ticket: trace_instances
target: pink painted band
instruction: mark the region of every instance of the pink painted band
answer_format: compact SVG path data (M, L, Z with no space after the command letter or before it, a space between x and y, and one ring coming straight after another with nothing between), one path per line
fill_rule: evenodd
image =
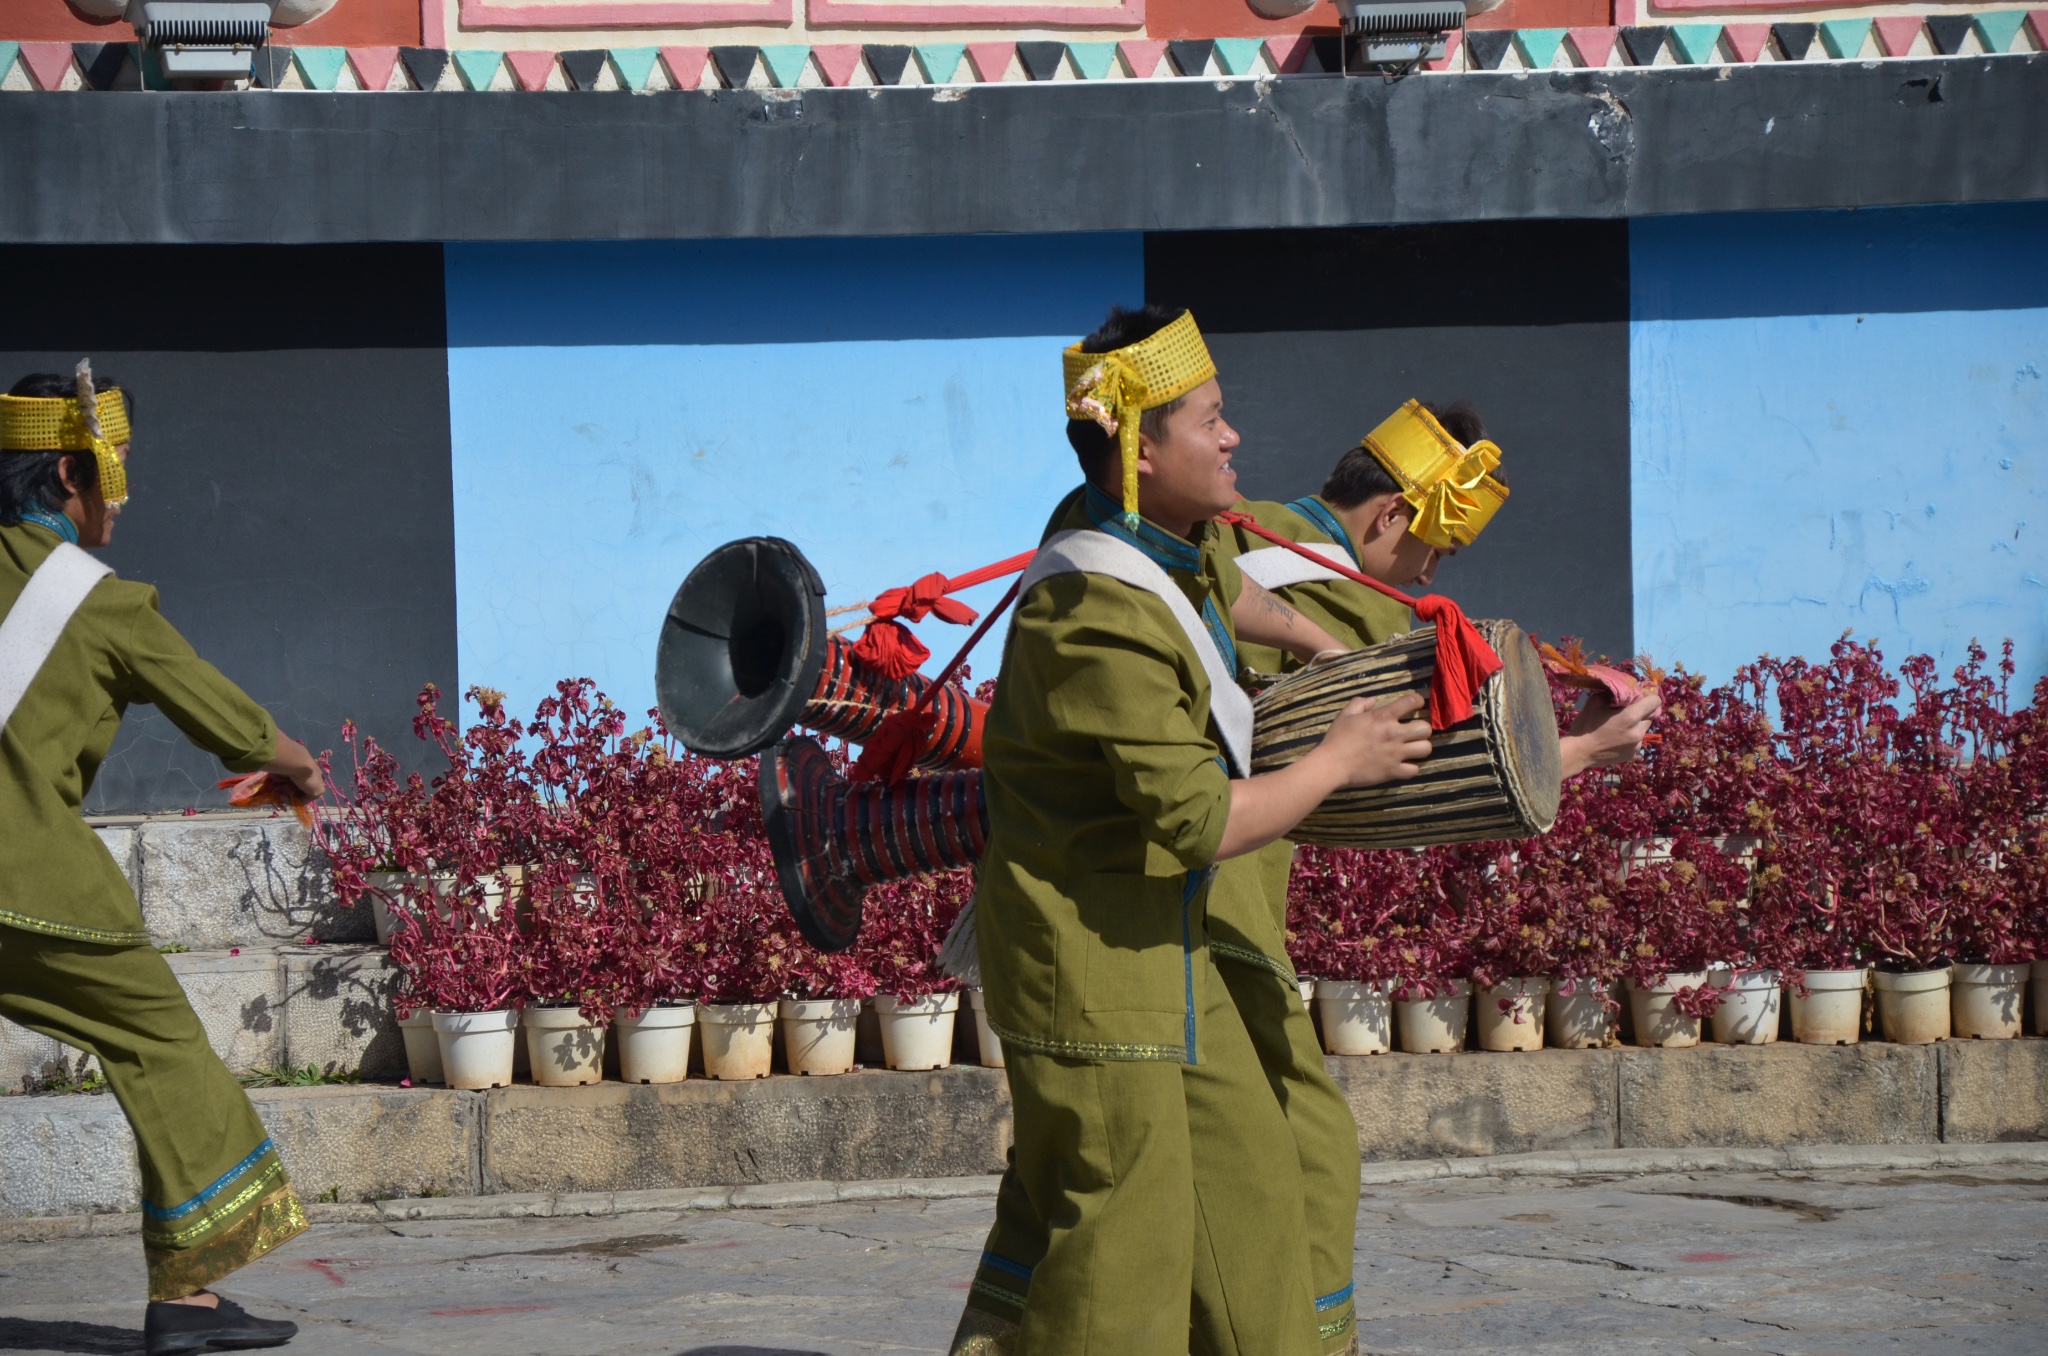
M794 20L794 0L660 0L656 3L635 4L614 0L582 0L560 4L504 4L486 0L459 0L459 24L465 30L508 29L558 30L579 28L600 29L667 28L699 25L737 23L787 25Z
M1140 28L1145 22L1146 0L1122 0L1114 6L1074 4L1010 4L916 3L912 0L806 0L806 14L811 27L953 27L1025 25L1056 28Z

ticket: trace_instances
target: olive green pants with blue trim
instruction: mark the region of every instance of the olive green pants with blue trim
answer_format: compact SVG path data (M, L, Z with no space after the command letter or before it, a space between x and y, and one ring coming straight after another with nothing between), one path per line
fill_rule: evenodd
M1313 1356L1319 1349L1303 1221L1303 1187L1291 1132L1227 987L1211 965L1196 1062L1079 1060L1005 1047L1017 1137L998 1197L997 1217L951 1350L959 1356Z
M304 1230L308 1225L268 1135L243 1089L220 1061L166 961L151 945L108 946L0 925L0 1016L96 1056L136 1138L142 1180L144 1245L151 1300L178 1298L201 1290Z

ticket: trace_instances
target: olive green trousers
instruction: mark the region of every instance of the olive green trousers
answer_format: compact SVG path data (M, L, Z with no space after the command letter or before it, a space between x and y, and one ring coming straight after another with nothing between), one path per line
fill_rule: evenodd
M1319 1351L1303 1218L1303 1188L1292 1135L1228 988L1205 955L1196 963L1209 966L1196 1062L1078 1060L1007 1048L1006 1059L1015 1117L1015 1144L999 1193L997 1214L951 1350L961 1356L1307 1356Z
M307 1228L307 1222L265 1128L242 1088L213 1051L182 989L161 955L151 946L110 946L0 926L0 1015L95 1056L135 1135L142 1178L144 1248L151 1300L178 1298L201 1290Z

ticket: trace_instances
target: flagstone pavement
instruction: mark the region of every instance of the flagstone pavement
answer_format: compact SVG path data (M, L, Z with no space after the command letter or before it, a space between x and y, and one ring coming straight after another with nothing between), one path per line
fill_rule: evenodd
M2036 1167L1957 1172L1695 1173L1616 1179L1478 1179L1368 1188L1359 1216L1357 1276L1362 1347L1368 1353L1802 1353L2040 1353L2048 1349L2048 1178ZM440 1356L811 1356L943 1352L994 1204L982 1197L607 1217L322 1225L223 1287L257 1313L295 1318L304 1330L290 1349L316 1356L417 1352ZM132 1236L0 1242L0 1353L139 1353L143 1267Z

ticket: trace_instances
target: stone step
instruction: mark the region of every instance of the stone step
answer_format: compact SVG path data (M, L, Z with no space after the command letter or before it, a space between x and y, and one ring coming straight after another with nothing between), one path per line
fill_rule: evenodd
M401 1197L631 1192L801 1182L978 1176L1002 1170L1013 1123L1002 1071L958 1066L933 1073L856 1072L840 1076L553 1089L519 1086L482 1093L372 1086L258 1090L251 1094L307 1200L355 1202ZM2048 1040L2024 1039L1913 1047L1703 1046L1695 1049L1332 1057L1328 1066L1354 1109L1364 1164L1634 1149L1774 1149L1819 1145L1989 1144L2048 1140ZM0 1218L135 1210L137 1191L132 1142L111 1096L0 1096Z
M367 909L343 908L336 899L324 860L296 819L267 812L221 811L193 815L97 817L88 820L124 872L141 905L146 925L158 944L181 944L196 952L308 942L373 942L375 925Z
M355 1072L368 1078L405 1075L403 1044L390 1007L398 973L383 948L354 944L246 947L167 954L165 960L182 985L215 1050L233 1073L312 1066L326 1073ZM86 1077L95 1061L52 1039L0 1018L0 1088L15 1090Z

